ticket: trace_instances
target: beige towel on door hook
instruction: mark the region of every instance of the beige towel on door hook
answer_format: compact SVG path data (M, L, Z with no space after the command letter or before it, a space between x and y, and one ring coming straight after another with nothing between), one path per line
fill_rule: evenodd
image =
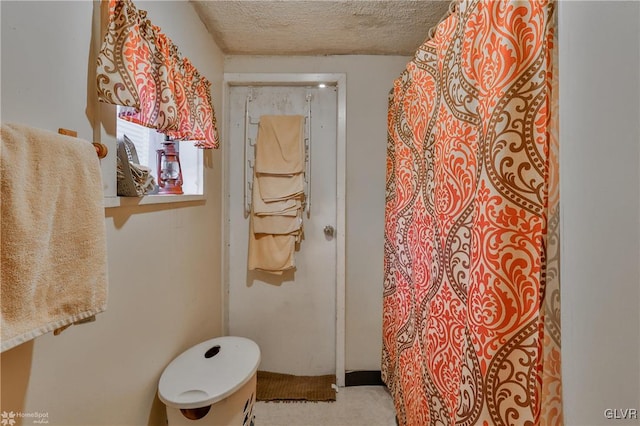
M253 224L253 229L255 234L272 234L279 235L290 234L299 230L302 224L302 219L300 211L299 209L297 216L276 215L252 216Z
M260 195L260 183L254 174L252 200L252 209L256 216L271 215L277 215L296 216L298 211L301 207L301 202L300 197L286 198L288 199L265 202Z
M304 190L304 177L302 173L294 175L274 175L258 174L256 178L258 185L260 196L264 202L281 201L296 197L302 195Z
M295 267L294 254L296 239L296 235L292 234L284 235L262 234L255 235L253 227L253 213L250 218L248 257L248 270L260 270L279 275L284 271Z
M304 115L262 115L260 120L256 142L256 158L255 169L257 173L276 174L294 174L303 172L304 168Z

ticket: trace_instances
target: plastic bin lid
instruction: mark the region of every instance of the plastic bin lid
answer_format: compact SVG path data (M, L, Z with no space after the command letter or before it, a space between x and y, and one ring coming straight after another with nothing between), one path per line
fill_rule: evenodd
M196 345L184 352L172 361L165 369L160 378L158 389L158 394L161 401L168 406L176 408L197 408L211 405L229 396L249 381L257 370L260 360L260 349L256 343L244 337L227 336L212 339Z

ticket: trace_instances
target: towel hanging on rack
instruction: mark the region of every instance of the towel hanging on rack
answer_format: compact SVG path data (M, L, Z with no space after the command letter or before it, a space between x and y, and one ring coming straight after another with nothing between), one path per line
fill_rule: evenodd
M91 143L76 138L18 124L2 124L1 133L2 160L0 164L2 207L0 216L2 221L0 258L2 343L0 350L4 351L41 335L73 323L81 322L105 310L107 297L106 233L105 229L101 170L96 151ZM65 179L61 179L60 171L66 171Z
M298 210L295 216L279 215L268 215L260 216L252 215L254 234L263 234L282 235L289 234L299 231L302 225L302 217L301 210Z
M284 271L295 267L294 253L296 244L300 241L302 230L302 202L304 198L305 147L304 142L304 116L299 115L289 116L280 116L266 115L261 116L256 140L251 209L250 213L249 270L260 270L279 275Z
M255 170L257 174L292 175L304 172L304 115L262 115L260 119L256 144L256 155Z
M287 198L289 199L266 202L262 199L259 181L254 175L252 197L252 206L253 212L256 216L277 215L293 216L297 215L297 211L302 208L301 197Z
M266 175L268 174L257 175L254 180L254 185L257 180L258 182L259 194L264 202L279 201L285 201L302 195L304 190L304 177L301 173L293 175ZM256 191L256 185L253 190Z
M250 220L248 270L258 270L272 274L281 275L284 271L295 268L294 249L298 237L294 234L281 235L271 234L255 234L253 227L253 218Z

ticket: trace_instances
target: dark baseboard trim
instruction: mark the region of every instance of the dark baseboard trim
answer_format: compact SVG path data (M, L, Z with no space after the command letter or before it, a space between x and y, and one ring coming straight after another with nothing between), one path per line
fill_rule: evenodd
M382 380L381 375L381 371L377 370L371 371L353 371L345 373L345 387L354 386L386 386Z

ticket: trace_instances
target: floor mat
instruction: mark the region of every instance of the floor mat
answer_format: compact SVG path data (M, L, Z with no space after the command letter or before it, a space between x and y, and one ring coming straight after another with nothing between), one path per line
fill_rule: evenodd
M332 385L336 384L336 379L335 375L312 376L299 376L262 371L258 371L257 376L257 401L336 401L336 392Z

